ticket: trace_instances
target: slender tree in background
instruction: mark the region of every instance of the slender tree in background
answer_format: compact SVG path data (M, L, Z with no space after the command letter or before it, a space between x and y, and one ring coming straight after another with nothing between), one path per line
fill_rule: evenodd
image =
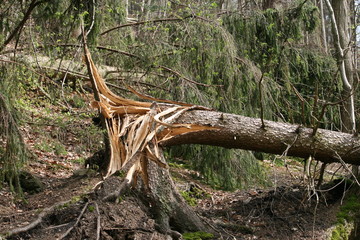
M353 45L351 34L353 33L350 18L351 17L350 10L350 1L346 0L340 0L332 1L326 0L328 8L329 9L333 35L333 39L340 75L342 81L343 87L342 93L341 116L342 131L352 133L356 132L355 110L354 101L355 96L354 83L354 76Z
M324 10L324 0L320 0L318 1L319 3L320 10L321 26L322 36L323 45L325 53L328 53L328 45L326 29L325 11Z
M354 4L354 1L344 0L333 0L330 4L330 0L326 0L327 6L329 10L333 36L333 41L336 52L336 56L341 80L343 84L342 95L341 93L342 99L340 110L341 114L341 126L342 131L355 134L357 130L356 128L355 109L356 88L358 79L355 76L355 62L353 57L356 52L354 46L354 33L351 18L353 18L351 8ZM354 165L352 169L355 175L358 176L358 166Z

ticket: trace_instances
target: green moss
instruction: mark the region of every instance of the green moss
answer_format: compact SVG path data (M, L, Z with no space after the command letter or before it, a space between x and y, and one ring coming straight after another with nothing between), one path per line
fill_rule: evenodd
M345 224L338 223L333 230L332 233L330 240L348 240L352 230L353 230L353 224L343 223Z
M336 225L332 231L331 235L330 240L348 240L350 235L354 228L354 223L360 216L360 202L355 194L352 195L346 199L346 201L344 205L340 207L340 210L337 215L337 221Z
M35 148L41 151L50 153L54 153L59 156L62 155L66 155L67 153L67 152L64 145L61 143L57 141L50 139L47 138L46 140L45 138L39 143L35 144Z
M57 207L59 210L64 209L70 206L70 204L69 203L65 203L61 205L60 205Z
M192 232L184 233L183 235L183 239L186 240L200 240L213 239L214 237L214 235L210 233L204 232L202 232L198 231L200 232Z
M197 202L197 199L201 199L209 197L209 194L205 192L205 191L194 186L195 187L189 187L191 188L187 191L182 191L181 194L186 201L190 206L196 206Z
M58 142L55 142L53 145L54 153L59 156L62 155L66 155L67 153L67 152L64 145Z
M339 223L343 223L345 219L348 222L354 221L358 216L359 218L360 206L360 202L356 195L351 195L346 201L344 205L340 207L340 211L337 215L337 219Z
M81 199L82 201L82 196L75 196L71 198L71 204L73 204L80 201Z
M126 176L126 172L125 172L121 170L117 171L115 174L117 175L114 175L120 178L124 178Z
M95 207L93 206L88 206L88 210L91 212L93 212L95 209Z
M197 200L193 197L192 197L190 192L186 191L182 191L181 194L182 196L185 200L190 206L196 206L197 204Z
M83 108L87 105L86 104L85 100L81 97L77 95L73 95L71 99L68 100L70 101L68 101L71 106L75 108Z
M185 164L181 163L170 162L169 165L170 167L182 169L190 169L190 165L189 164Z
M76 163L83 165L85 164L85 158L83 157L79 157L79 158L71 160L71 162Z

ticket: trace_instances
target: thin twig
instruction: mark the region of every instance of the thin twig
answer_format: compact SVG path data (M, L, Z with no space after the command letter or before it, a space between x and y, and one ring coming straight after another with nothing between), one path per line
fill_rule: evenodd
M314 240L315 234L316 218L317 210L319 202L319 198L318 194L315 190L316 189L312 189L314 190L314 193L316 196L316 203L314 211L313 215L314 213L312 228L312 237Z
M73 226L68 229L64 234L57 239L57 240L61 240L65 238L77 225L82 217L89 203L88 201L83 208L81 212Z
M340 100L339 100L335 102L326 102L322 107L321 113L320 113L319 117L316 118L317 121L315 126L314 126L312 135L314 136L315 135L317 131L320 126L320 123L324 116L326 112L326 108L329 106L333 106L338 105L344 102L354 95L354 94L356 91L358 86L354 86L356 87L346 96Z
M347 171L351 174L355 181L358 185L359 187L360 185L360 184L357 178L354 174L348 167L339 154L335 151L335 153L336 157Z
M281 157L287 156L289 149L294 145L297 140L299 136L297 133L296 135L293 142L291 144L287 144L287 148L285 150L282 154L281 156L283 156Z
M262 122L261 127L263 129L265 129L264 116L263 102L262 91L262 82L264 75L264 74L263 72L259 81L259 94L260 108L260 112L261 124Z
M340 182L333 186L327 189L316 190L319 192L326 192L331 191L331 190L336 188L337 187L341 184L342 184L343 181L345 181L345 178L342 178Z
M307 104L307 101L303 98L294 85L290 83L290 85L295 93L297 97L298 97L301 102L301 106L302 110L301 114L302 124L305 124L305 101Z
M51 226L44 229L47 230L59 228L66 226L71 224L71 222L69 222L67 223L54 226Z
M211 85L197 82L188 78L184 76L180 73L168 67L160 65L156 66L171 73L179 77L180 78L185 80L191 83L198 85L207 87L214 86L219 87L223 87L223 85Z
M101 50L105 50L108 51L122 54L127 56L136 58L140 59L140 57L134 54L129 53L124 51L119 50L106 47L102 46L97 46L96 48Z
M97 227L96 236L96 240L99 240L100 239L101 223L101 217L99 209L97 202L93 203L95 204L95 206L97 213Z
M120 25L117 26L112 28L105 31L100 34L102 36L108 33L117 29L123 28L126 27L139 25L151 23L165 22L176 21L183 21L184 19L193 17L195 16L186 16L188 17L180 18L169 18L159 19L143 21L133 23L129 23Z

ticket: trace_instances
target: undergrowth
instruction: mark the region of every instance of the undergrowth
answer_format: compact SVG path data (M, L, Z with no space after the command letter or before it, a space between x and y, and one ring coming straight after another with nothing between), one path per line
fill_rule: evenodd
M213 239L214 237L214 235L210 233L204 232L202 232L198 231L200 232L192 232L184 233L183 235L183 239L186 240L200 240Z
M344 205L340 206L340 210L337 214L337 221L335 226L331 234L330 240L344 240L355 239L351 237L352 232L354 231L359 222L360 218L360 203L357 195L356 194L352 194L346 199Z

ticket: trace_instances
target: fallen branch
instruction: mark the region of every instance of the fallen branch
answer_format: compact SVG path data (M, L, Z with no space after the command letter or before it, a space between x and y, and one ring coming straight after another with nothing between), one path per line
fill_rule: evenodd
M52 83L53 83L58 86L60 85L48 77L43 74L36 71L30 68L26 65L19 62L14 61L5 59L1 59L0 57L0 62L15 64L25 68L26 69L42 77L47 80L48 80Z
M63 235L58 238L58 240L62 240L63 239L76 227L83 215L89 203L88 201L83 208L81 212L73 226L68 229Z
M56 229L57 228L61 228L67 226L71 224L71 222L67 222L69 223L66 223L58 225L52 226L45 228L45 230Z
M50 207L44 209L38 216L36 220L27 225L23 227L16 228L11 230L5 234L7 237L31 230L32 229L39 225L43 220L43 219L48 213L52 211L56 208L60 206L64 205L71 202L73 200L68 200L66 201L60 202L55 204Z
M226 147L227 148L235 148L277 154L282 154L294 140L297 134L298 136L297 141L288 150L288 156L293 156L307 158L311 155L317 160L328 163L335 162L339 162L339 158L333 154L335 150L343 161L351 164L360 165L359 159L360 147L360 138L350 134L322 129L318 129L316 136L313 136L313 129L287 123L264 120L266 127L266 132L261 127L261 119L252 118L238 115L211 111L203 111L195 110L185 112L176 122L178 124L190 124L202 126L212 126L215 130L206 130L178 135L160 142L161 146L169 146L185 144L201 144Z
M336 152L335 151L336 156L346 171L350 172L349 173L353 178L357 184L359 187L360 185L360 184L357 178L354 174L349 168L338 153Z

